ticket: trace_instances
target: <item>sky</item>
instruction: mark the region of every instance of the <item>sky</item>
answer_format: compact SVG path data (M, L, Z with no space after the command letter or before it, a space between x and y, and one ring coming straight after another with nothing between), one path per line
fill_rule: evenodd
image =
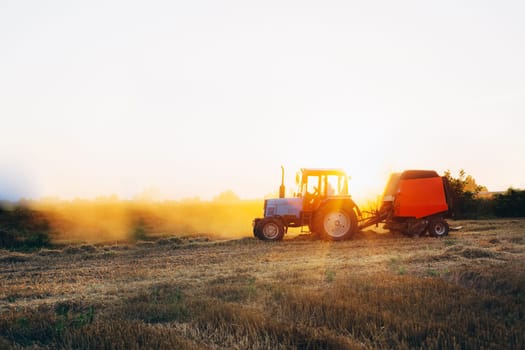
M454 176L462 169L491 191L525 187L525 20L525 1L221 1L217 0L75 1L0 0L0 199L57 197L66 199L116 195L123 199L150 193L161 199L211 198L228 189L245 198L260 198L279 189L281 164L286 168L286 185L293 186L296 171L302 167L343 167L351 177L350 189L357 199L381 194L390 172L415 169L451 170Z

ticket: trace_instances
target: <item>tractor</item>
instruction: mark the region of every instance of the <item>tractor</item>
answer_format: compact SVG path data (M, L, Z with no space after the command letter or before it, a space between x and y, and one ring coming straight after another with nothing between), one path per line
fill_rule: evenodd
M279 190L279 198L264 200L264 217L254 219L253 224L253 235L261 240L274 241L282 240L290 227L307 227L309 231L329 240L342 240L350 237L359 230L382 223L386 229L412 236L421 236L427 233L435 237L447 236L450 227L445 219L449 214L452 205L449 186L445 177L440 177L434 170L407 170L401 173L392 173L384 191L380 208L363 214L348 193L348 177L342 169L303 169L295 176L298 189L292 198L285 198L284 169L282 167L282 181Z
M290 227L308 227L310 231L317 233L328 239L335 240L341 240L349 237L358 230L358 219L361 215L359 209L348 193L348 177L342 169L303 169L295 176L298 189L293 198L284 198L285 193L284 180L284 168L282 168L282 181L279 193L279 198L264 200L264 217L255 219L253 223L254 235L259 239L272 241L281 240Z

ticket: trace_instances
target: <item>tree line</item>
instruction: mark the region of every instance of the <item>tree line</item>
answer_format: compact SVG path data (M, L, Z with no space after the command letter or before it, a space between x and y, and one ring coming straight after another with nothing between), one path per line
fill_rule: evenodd
M497 193L487 197L480 196L480 192L488 190L483 186L478 185L473 177L467 174L461 169L457 177L452 176L450 171L445 171L445 177L450 185L452 201L452 214L455 219L463 219L494 218L525 217L525 190L521 190L510 188L506 191L502 193Z

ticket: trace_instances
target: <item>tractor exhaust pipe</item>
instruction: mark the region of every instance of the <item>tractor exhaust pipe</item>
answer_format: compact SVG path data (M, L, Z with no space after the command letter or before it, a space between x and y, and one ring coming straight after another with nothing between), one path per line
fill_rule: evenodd
M282 175L282 179L281 184L279 188L279 198L283 198L285 197L285 193L284 176L284 166L281 166Z

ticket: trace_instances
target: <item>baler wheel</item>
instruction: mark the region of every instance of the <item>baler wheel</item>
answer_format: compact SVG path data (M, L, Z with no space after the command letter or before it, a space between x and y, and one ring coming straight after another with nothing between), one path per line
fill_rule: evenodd
M439 220L441 221L432 221L429 225L428 230L431 236L436 237L440 237L447 236L449 232L449 227L448 223L444 220Z

